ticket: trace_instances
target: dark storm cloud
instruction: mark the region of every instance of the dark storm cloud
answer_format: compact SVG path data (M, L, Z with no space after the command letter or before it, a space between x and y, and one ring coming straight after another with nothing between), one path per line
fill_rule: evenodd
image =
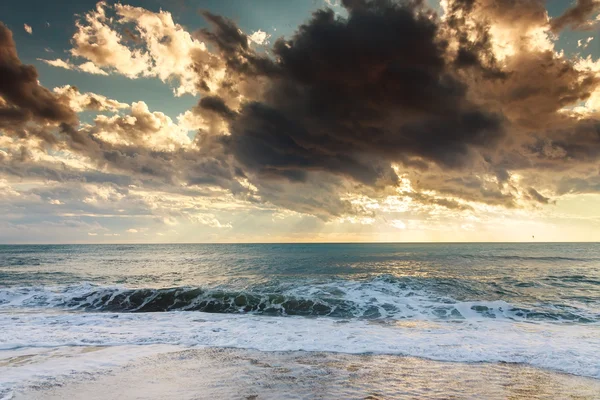
M455 0L449 2L448 6L446 23L448 31L445 35L449 39L456 40L458 45L454 59L454 65L459 69L469 69L475 67L487 78L492 78L501 79L506 78L506 73L499 69L496 58L492 50L491 40L489 29L486 19L472 18L467 24L467 19L478 11L476 5L482 10L494 13L496 8L492 0L477 2L470 0ZM507 3L506 12L510 8Z
M268 56L254 51L243 34L232 21L206 14L214 29L202 31L199 36L211 43L226 62L229 78L221 89L229 94L212 94L199 103L197 111L208 118L219 116L228 124L230 135L220 138L225 149L266 196L281 202L281 196L269 190L282 190L279 185L257 185L282 178L295 184L320 178L322 172L350 178L364 187L383 187L397 183L397 177L390 164L396 163L414 178L423 177L418 189L431 190L464 200L511 207L517 206L519 190L510 181L511 174L518 170L534 171L567 169L590 160L597 146L590 133L580 133L583 122L562 112L565 108L587 100L600 83L595 73L576 68L572 60L533 42L529 32L549 26L544 0L449 0L445 19L439 19L419 1L346 0L347 17L336 15L332 10L319 10L288 39L277 39ZM500 62L491 37L491 23L504 30L515 49ZM567 157L545 160L530 147L535 140L550 143ZM231 102L240 93L247 100L240 105ZM481 179L483 175L496 177L496 185ZM253 82L252 90L236 91ZM448 203L447 208L458 209L461 205ZM446 180L434 175L442 170ZM539 202L540 198L530 194L531 201Z
M551 128L559 121L564 121L565 117L559 113L562 108L587 100L598 85L600 80L594 73L580 71L575 68L570 61L559 57L551 50L523 52L512 57L508 63L510 71L506 79L499 81L485 81L473 90L478 92L489 101L493 100L495 104L489 107L497 107L517 128L542 131Z
M408 197L416 201L420 204L429 205L435 205L443 207L452 210L459 211L472 210L472 207L460 203L455 200L446 198L442 198L430 196L422 193L412 192L403 192L402 195Z
M522 129L542 130L555 124L557 119L565 120L558 111L566 107L588 99L600 82L594 72L577 70L572 61L552 50L541 48L533 44L529 36L531 29L544 28L547 24L547 14L543 0L450 0L448 4L447 24L450 29L445 33L447 38L458 42L458 49L455 61L459 67L478 67L479 71L472 68L462 75L462 79L468 86L476 101L490 111L495 111L504 115L511 124L512 136L523 135ZM510 39L513 52L503 60L503 66L500 70L492 48L489 35L490 21L501 28Z
M38 74L34 66L22 64L18 56L15 43L10 30L0 22L0 96L7 104L0 103L0 113L2 117L2 125L6 125L8 121L13 121L18 124L32 118L50 122L66 122L71 123L76 121L76 114L67 106L59 102L56 96L38 83Z
M230 122L230 136L225 138L226 147L244 167L266 178L282 177L294 181L304 181L307 171L324 171L347 176L365 184L374 185L380 180L393 181L395 176L389 164L396 162L425 160L450 168L460 168L469 164L475 147L493 144L503 135L502 116L481 109L467 100L467 87L455 77L445 57L447 43L438 37L438 26L431 13L412 3L399 3L388 1L354 1L345 3L349 14L347 18L338 17L330 10L318 10L296 33L290 40L278 39L273 48L273 60L249 52L231 25L220 20L215 35L222 31L223 39L212 38L213 42L232 58L243 60L236 72L243 73L249 69L261 72L269 79L262 97L243 104L237 117Z
M264 179L257 182L257 186L262 200L282 208L305 214L309 214L317 217L322 220L326 220L347 215L365 214L358 210L347 200L340 199L338 193L342 193L348 189L338 178L332 175L319 176L317 180L309 176L314 173L308 172L309 179L304 182L294 182L290 183L279 180L272 180Z
M15 130L10 135L24 139L33 134L55 149L74 151L88 158L93 165L116 176L89 178L114 180L124 176L147 187L191 188L219 186L238 196L327 219L360 213L345 194L365 194L374 199L397 194L398 177L391 164L399 164L400 174L408 176L416 193L404 194L420 204L440 206L455 211L472 211L469 201L513 208L525 201L547 204L552 201L536 191L552 193L545 175L538 180L511 180L512 174L564 171L597 163L600 147L597 116L584 119L564 113L564 108L585 102L600 83L594 72L584 72L558 52L530 44L528 34L532 28L549 28L543 0L448 0L448 13L443 20L425 7L423 1L343 0L348 16L336 15L331 9L319 10L290 37L278 39L266 52L256 51L234 21L203 11L210 26L194 35L207 43L211 53L197 51L190 54L202 97L192 111L207 127L198 132L192 144L153 148L153 140L166 133L148 110L94 122L93 126L74 127L71 112L53 94L36 84L37 74L29 81L20 76L35 70L19 63L13 41L8 54L3 50L0 68L6 64L23 73L10 75L23 81L22 90L6 90L9 86L0 76L0 94L7 104L0 106L0 129L5 121L27 121L33 117L59 125L59 129ZM515 49L506 56L495 54L491 23L501 27ZM33 157L26 151L13 150L7 169L25 175ZM556 192L588 191L598 187L574 173ZM28 173L57 180L73 178L50 166ZM32 94L19 104L3 92ZM103 109L99 101L92 99L81 107ZM106 132L118 135L116 142L101 139ZM245 178L257 191L238 182Z
M542 195L536 190L533 188L529 188L527 192L530 197L537 202L543 204L547 204L551 201L550 200L549 198Z
M217 52L225 63L230 68L229 72L242 73L246 75L255 77L262 74L276 75L279 71L275 63L269 58L258 55L250 48L248 36L240 30L234 22L227 18L213 14L207 11L202 11L201 14L208 22L212 29L201 29L193 34L197 38L211 44L215 47ZM210 91L201 78L200 89L210 93ZM202 78L206 72L200 67L198 70ZM226 85L231 84L231 81L227 81Z
M463 176L444 179L435 184L439 192L444 195L448 195L470 201L495 205L500 205L509 208L515 207L515 200L512 194L503 193L498 185L490 185L479 177L475 176Z
M13 126L19 126L26 122L30 119L30 114L25 110L18 108L4 105L0 101L0 128L9 128Z
M550 24L553 32L559 32L568 27L572 29L593 29L594 26L594 22L588 19L600 10L600 1L596 0L577 0L577 3L573 6L569 8L560 16L551 20Z
M584 178L576 177L564 177L559 181L557 193L560 195L567 194L594 193L600 193L600 175L596 172L593 176Z
M600 120L588 118L579 120L575 123L562 127L557 128L549 131L545 137L540 138L530 145L528 149L535 155L537 160L552 162L560 164L571 163L592 164L597 162L600 158Z
M235 113L230 109L220 97L214 96L204 96L199 102L198 106L202 109L214 112L220 115L224 118L228 120L234 117Z
M215 44L222 50L230 53L234 53L240 50L248 50L248 38L237 26L233 21L218 15L213 14L208 11L202 11L201 15L208 21L211 26L212 30L202 29L199 31L199 35L206 39L206 40Z

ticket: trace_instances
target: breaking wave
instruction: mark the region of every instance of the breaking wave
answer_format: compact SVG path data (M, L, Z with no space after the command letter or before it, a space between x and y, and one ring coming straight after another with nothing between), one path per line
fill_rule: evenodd
M512 304L503 300L477 298L475 289L470 291L474 299L458 300L444 293L444 282L437 282L440 290L436 290L436 286L411 285L406 282L386 277L378 277L367 281L353 281L339 280L331 283L272 286L265 288L248 288L244 289L187 287L159 288L129 288L118 286L99 286L88 284L58 287L16 288L0 289L0 307L55 307L85 311L144 313L148 312L197 311L211 313L247 313L278 316L298 316L373 319L419 319L436 320L497 319L560 322L594 323L600 321L600 314L592 310L565 304Z

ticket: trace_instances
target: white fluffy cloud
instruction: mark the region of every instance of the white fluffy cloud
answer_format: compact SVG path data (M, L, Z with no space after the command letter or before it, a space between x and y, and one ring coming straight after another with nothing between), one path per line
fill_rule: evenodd
M96 10L87 13L84 20L76 23L77 30L72 39L74 47L71 51L71 55L89 60L99 67L113 68L120 73L128 77L133 78L142 75L149 75L150 59L148 55L139 50L131 50L122 43L123 37L108 25L113 21L106 16L105 10L107 6L105 2L98 2Z
M78 69L83 72L86 72L91 74L104 75L108 75L108 73L96 66L94 63L90 62L86 62L78 66Z
M250 41L259 45L263 45L268 44L269 38L270 40L271 35L261 30L257 30L247 37Z
M99 75L108 75L108 73L95 65L91 62L87 62L80 65L73 64L70 60L64 60L60 59L50 60L38 58L38 60L55 67L70 70L85 72L92 74Z
M49 60L38 58L38 61L41 61L49 65L59 68L61 68L69 70L76 70L77 68L76 66L67 61L61 59Z
M162 11L155 13L142 8L127 5L115 4L115 11L120 18L119 23L134 23L141 40L145 44L147 51L146 55L150 61L150 73L165 82L172 78L179 80L179 86L175 91L177 95L188 93L196 93L195 81L198 77L193 65L192 58L193 53L207 53L205 44L196 40L180 25L174 22L172 16L169 12Z
M76 87L65 85L65 86L54 88L53 92L63 99L68 102L70 107L76 112L81 112L86 110L105 111L117 111L120 109L124 109L129 107L129 105L106 97L95 93L80 93Z
M106 75L111 72L120 74L132 79L140 77L155 77L165 82L175 82L174 94L178 96L187 93L198 94L198 75L210 75L210 79L204 79L204 83L212 89L218 87L217 82L225 78L221 60L210 53L204 43L196 39L180 25L175 23L170 13L165 11L153 12L143 8L120 4L108 5L104 2L99 2L95 10L90 11L76 23L77 30L72 39L73 47L70 52L74 57L88 60L84 63L76 65L68 60L41 60L53 66L95 74ZM257 43L266 43L269 35L258 30L253 36ZM115 13L113 17L107 16L108 12ZM133 32L127 26L134 26ZM202 74L206 71L210 70L210 74Z
M595 37L589 37L586 39L581 39L577 41L577 46L584 49L588 47L590 43L594 38Z
M214 228L232 228L231 223L222 224L213 214L192 214L187 217L194 223L205 225Z
M94 119L94 125L91 129L95 136L104 141L111 143L115 143L127 145L137 145L156 149L172 151L190 144L191 140L187 135L187 130L173 122L171 118L161 112L151 112L143 101L132 103L130 113L124 116L118 115L111 116L99 115Z

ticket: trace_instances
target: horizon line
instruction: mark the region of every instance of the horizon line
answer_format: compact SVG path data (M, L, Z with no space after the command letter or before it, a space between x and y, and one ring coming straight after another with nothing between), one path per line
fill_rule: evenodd
M313 244L317 245L324 244L531 244L535 243L540 244L585 244L600 243L600 241L537 241L533 240L531 241L432 241L363 241L315 242L300 241L296 242L115 242L101 243L102 242L89 243L0 243L0 246L37 246L62 245L66 246L75 245L292 245L296 244L301 245Z

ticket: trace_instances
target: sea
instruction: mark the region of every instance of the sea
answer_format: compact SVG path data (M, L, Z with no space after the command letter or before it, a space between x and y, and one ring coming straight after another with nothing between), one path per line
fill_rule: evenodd
M188 368L201 364L227 366L247 374L259 365L278 365L279 370L263 376L264 384L257 387L254 378L228 385L211 386L211 396L238 398L278 398L286 380L273 381L277 371L299 382L310 367L312 372L330 369L330 373L314 373L296 398L337 398L333 391L320 397L309 386L349 374L339 381L349 398L367 398L368 393L384 393L387 385L395 386L429 370L431 379L423 378L422 396L403 389L373 398L426 398L437 376L489 376L489 383L496 377L521 377L532 371L550 381L576 379L576 390L585 392L581 398L600 398L600 344L600 243L464 243L432 244L386 243L382 244L170 244L114 245L0 245L0 399L62 397L56 390L110 374L137 363ZM478 398L475 380L438 387L437 398ZM391 374L377 384L360 373L370 368L386 370ZM353 392L351 374L358 374L372 387ZM496 388L502 399L505 383L501 378ZM223 379L227 368L214 375ZM247 388L247 397L235 391ZM149 373L158 380L162 372ZM198 376L210 376L205 368ZM197 393L188 398L205 398Z

